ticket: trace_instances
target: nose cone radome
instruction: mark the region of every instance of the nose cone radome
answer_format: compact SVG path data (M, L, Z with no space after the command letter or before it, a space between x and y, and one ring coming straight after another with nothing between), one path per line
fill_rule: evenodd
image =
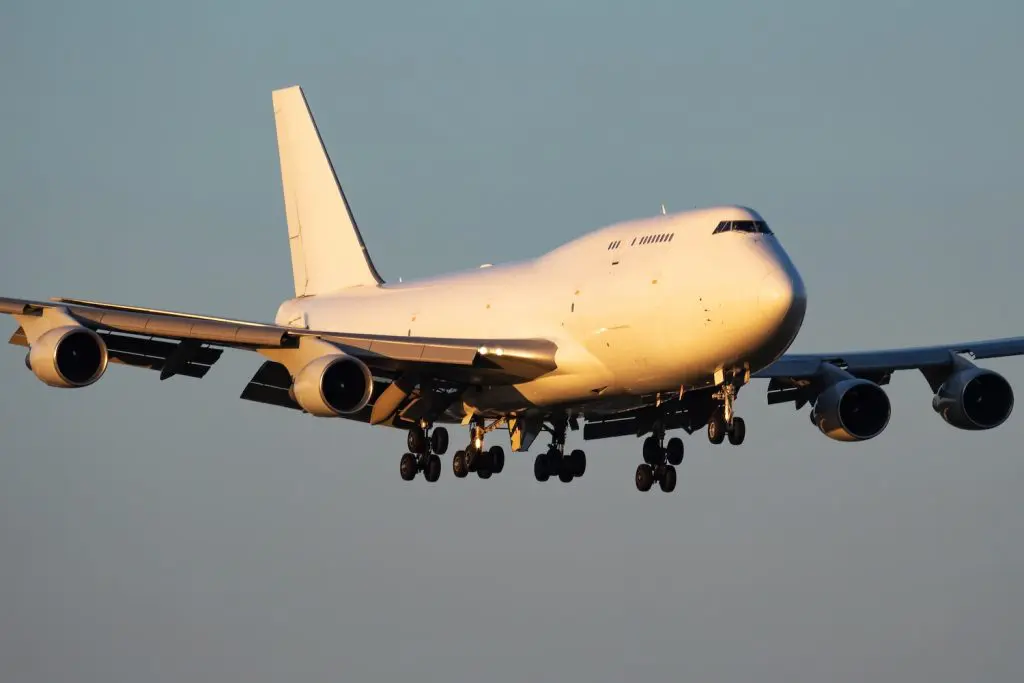
M761 281L758 294L758 304L760 311L765 318L776 324L793 323L799 324L802 320L806 307L806 292L800 276L794 269L778 266L771 266Z

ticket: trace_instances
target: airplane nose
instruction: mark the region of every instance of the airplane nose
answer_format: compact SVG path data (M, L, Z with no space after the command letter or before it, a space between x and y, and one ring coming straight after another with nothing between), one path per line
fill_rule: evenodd
M763 316L774 321L781 322L799 312L801 319L806 307L806 294L802 280L796 272L789 269L773 265L764 276L760 284L758 295L758 306Z

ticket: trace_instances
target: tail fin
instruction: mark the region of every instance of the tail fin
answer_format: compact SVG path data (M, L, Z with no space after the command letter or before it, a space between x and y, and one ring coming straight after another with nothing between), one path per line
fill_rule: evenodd
M272 95L296 297L313 295L356 286L376 286L384 283L371 261L300 86L276 90Z

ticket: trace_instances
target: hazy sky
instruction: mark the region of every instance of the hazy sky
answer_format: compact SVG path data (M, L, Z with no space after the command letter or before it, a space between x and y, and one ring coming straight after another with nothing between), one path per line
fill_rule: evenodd
M276 86L303 85L379 270L390 280L530 256L615 220L723 202L748 204L762 211L800 269L810 293L807 318L795 351L881 347L1023 334L1020 197L1024 169L1022 8L1019 2L609 2L601 0L490 2L9 2L0 5L0 296L75 296L267 321L292 290L270 96ZM24 369L22 350L0 347L0 681L15 683L366 681L898 681L902 682L1024 680L1024 416L986 434L960 432L941 423L919 374L899 375L892 383L893 422L883 436L859 446L830 442L789 406L767 407L762 383L743 390L737 407L749 425L744 446L711 448L702 432L691 437L675 495L637 493L632 482L641 444L630 437L588 444L588 474L569 486L533 481L532 456L510 457L503 476L455 481L447 457L439 484L403 483L397 474L404 434L251 404L236 398L261 361L255 355L229 352L202 382L115 367L97 386L81 391L48 390ZM1023 391L1024 359L988 363Z

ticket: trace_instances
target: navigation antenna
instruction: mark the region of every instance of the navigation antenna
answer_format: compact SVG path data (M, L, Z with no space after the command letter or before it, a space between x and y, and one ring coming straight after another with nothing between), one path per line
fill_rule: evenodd
M664 203L662 203L661 206L661 213L662 215L666 215L666 208Z

